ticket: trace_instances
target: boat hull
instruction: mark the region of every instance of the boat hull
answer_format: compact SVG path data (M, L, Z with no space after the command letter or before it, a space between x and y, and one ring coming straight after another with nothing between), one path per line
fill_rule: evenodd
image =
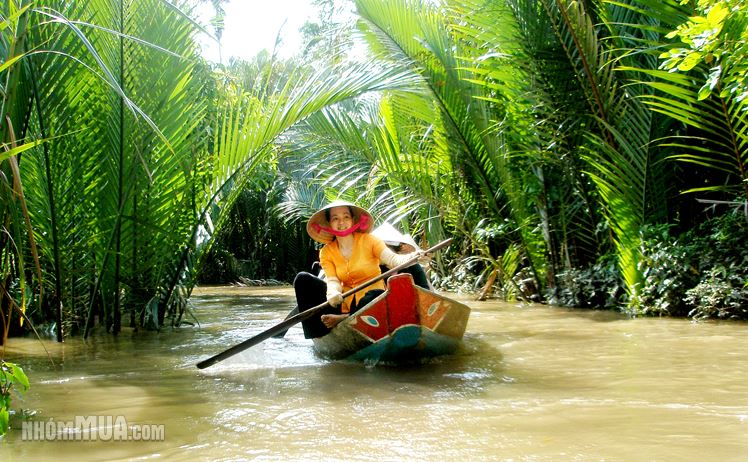
M320 356L331 359L346 359L370 362L384 361L392 362L416 361L426 358L454 353L460 345L470 313L470 308L463 304L414 285L410 274L399 274L388 279L387 290L360 310L339 324L326 336L314 339L315 350Z

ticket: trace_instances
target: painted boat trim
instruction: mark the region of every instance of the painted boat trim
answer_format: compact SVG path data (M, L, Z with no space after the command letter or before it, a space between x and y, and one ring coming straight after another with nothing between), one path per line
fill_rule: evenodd
M315 350L318 355L330 359L342 359L397 362L455 353L460 343L470 314L470 308L461 303L414 285L410 274L400 274L389 279L387 291L377 297L354 315L340 323L328 335L314 340Z
M438 334L419 325L409 325L400 327L389 336L362 349L346 358L355 361L378 362L398 362L416 360L438 356L453 354L459 348L460 340L450 337Z

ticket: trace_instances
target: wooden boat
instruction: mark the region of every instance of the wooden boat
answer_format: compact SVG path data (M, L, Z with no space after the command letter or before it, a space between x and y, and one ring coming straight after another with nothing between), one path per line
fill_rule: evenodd
M414 285L411 274L399 274L388 278L386 291L354 314L342 321L326 336L314 339L315 350L320 356L331 359L346 359L370 362L408 362L430 357L455 353L461 341L470 313L470 307Z

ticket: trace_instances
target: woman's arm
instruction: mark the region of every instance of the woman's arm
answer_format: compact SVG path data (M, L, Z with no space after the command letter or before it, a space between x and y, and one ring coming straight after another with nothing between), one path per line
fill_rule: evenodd
M385 247L382 251L380 255L380 262L390 268L394 268L407 262L412 259L416 259L421 256L421 252L417 251L411 253L405 254L397 254L387 247ZM417 261L412 262L415 264Z
M329 304L333 306L339 306L343 303L342 290L342 285L336 277L332 276L328 276L326 279L327 288L326 297Z
M335 264L333 259L329 252L331 250L326 246L320 250L320 264L325 274L326 288L326 298L328 303L332 306L340 306L343 302L342 291L343 293L343 286L338 277Z

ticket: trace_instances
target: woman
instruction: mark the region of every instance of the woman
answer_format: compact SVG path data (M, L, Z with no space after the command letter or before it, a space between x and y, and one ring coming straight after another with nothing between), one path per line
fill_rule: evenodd
M294 282L299 312L326 302L330 305L319 318L312 318L302 323L306 339L324 336L336 325L351 313L364 306L385 290L384 281L378 281L365 289L351 295L344 299L341 294L376 277L381 274L380 264L393 268L421 254L417 252L404 255L398 255L388 248L382 240L369 234L374 224L371 216L366 210L346 201L334 201L316 212L307 223L307 233L316 241L324 244L319 253L320 263L325 275L325 281L307 272L298 273Z

